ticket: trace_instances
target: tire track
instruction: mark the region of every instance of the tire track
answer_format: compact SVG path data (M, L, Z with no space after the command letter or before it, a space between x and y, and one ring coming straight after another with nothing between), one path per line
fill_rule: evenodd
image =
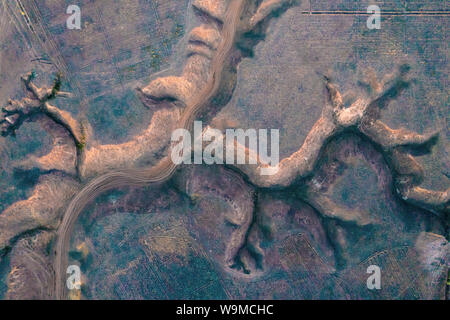
M87 204L106 191L120 187L127 186L141 187L154 183L161 183L167 181L173 174L177 167L171 160L168 156L159 162L156 166L144 169L127 169L111 172L98 177L89 182L73 199L67 208L57 233L57 239L55 249L55 299L65 299L67 295L64 278L65 272L68 262L67 252L69 246L70 238L74 225L82 211ZM233 0L230 4L224 21L223 34L223 38L216 55L212 60L209 79L206 85L186 108L179 123L179 128L184 128L191 131L194 121L204 106L212 99L219 89L222 71L225 60L233 48L237 26L243 10L244 0Z

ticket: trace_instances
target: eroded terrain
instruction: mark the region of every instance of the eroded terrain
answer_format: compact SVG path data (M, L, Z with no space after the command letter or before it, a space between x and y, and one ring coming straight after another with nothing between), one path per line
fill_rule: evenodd
M365 6L352 1L330 2L216 0L124 2L106 7L98 1L82 3L84 18L83 31L63 31L59 1L19 1L29 20L18 14L16 2L0 1L1 34L7 45L0 49L0 98L4 108L0 145L3 189L0 194L0 293L7 299L41 298L136 299L198 298L233 299L446 299L448 271L448 219L449 191L447 53L445 38L449 16L387 16L380 31L366 30L365 15L314 15L307 12L326 10L364 10ZM266 164L229 166L185 165L177 167L166 161L170 148L170 134L175 128L188 127L194 119L201 119L214 128L280 128L281 170L273 177L258 174ZM64 288L65 270L70 263L82 267L82 289L69 292ZM447 10L441 1L431 1L405 6L387 0L385 10ZM367 266L378 265L384 274L382 290L367 290ZM3 67L14 55L19 60L10 67ZM21 74L27 97L18 88ZM49 91L39 89L48 83Z

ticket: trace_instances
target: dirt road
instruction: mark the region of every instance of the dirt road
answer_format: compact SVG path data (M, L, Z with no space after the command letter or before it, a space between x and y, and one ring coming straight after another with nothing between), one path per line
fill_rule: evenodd
M101 194L109 190L125 186L135 186L139 187L148 185L154 183L161 183L168 180L175 173L176 166L171 160L168 156L159 162L156 166L145 169L127 169L111 172L98 177L89 182L72 200L67 208L60 226L57 233L57 239L55 249L55 299L65 299L67 295L66 282L66 271L68 260L68 250L72 231L75 223L86 205L97 198ZM236 29L243 10L244 0L232 0L229 6L224 22L222 32L222 41L211 63L210 73L208 82L195 99L186 108L179 123L178 127L192 130L193 123L202 109L217 93L219 86L225 61L232 49L235 41Z

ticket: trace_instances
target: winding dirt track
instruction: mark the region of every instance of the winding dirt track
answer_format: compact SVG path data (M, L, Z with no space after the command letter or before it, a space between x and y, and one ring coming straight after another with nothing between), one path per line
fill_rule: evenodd
M55 298L59 300L66 298L67 292L65 281L66 270L68 261L68 251L70 238L74 225L80 214L87 204L106 191L120 187L127 186L135 186L139 187L154 183L159 183L169 180L175 171L176 166L171 160L169 155L159 162L156 166L144 169L126 169L108 173L94 179L85 186L71 201L64 215L60 226L57 233L57 240L55 250ZM212 59L209 79L206 85L185 110L179 124L179 128L184 128L191 131L194 121L205 104L217 93L225 60L233 48L236 32L236 28L242 13L244 0L233 0L230 4L224 22L222 32L222 41L213 60Z

